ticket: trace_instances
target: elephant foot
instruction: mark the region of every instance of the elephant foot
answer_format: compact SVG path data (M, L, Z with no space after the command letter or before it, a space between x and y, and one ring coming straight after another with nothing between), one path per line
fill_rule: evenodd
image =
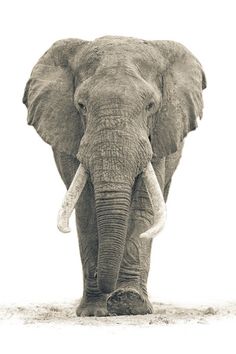
M112 315L142 315L149 314L153 313L153 309L151 304L147 297L145 297L137 290L133 288L120 288L111 294L107 301L107 306L108 312Z
M76 315L79 317L95 316L100 317L108 316L109 314L107 308L106 301L102 300L98 301L93 301L85 302L82 300L80 305L77 307L76 311Z

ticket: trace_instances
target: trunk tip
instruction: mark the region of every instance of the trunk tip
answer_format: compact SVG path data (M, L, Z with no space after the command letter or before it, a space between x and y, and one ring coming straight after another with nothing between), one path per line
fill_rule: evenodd
M100 281L99 283L98 281L98 286L100 291L105 294L109 294L115 291L116 287L116 284L110 284L106 281Z

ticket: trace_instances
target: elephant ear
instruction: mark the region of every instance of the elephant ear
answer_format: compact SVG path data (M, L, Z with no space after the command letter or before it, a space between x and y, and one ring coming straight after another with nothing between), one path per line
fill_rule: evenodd
M74 78L71 66L76 56L76 61L83 47L88 43L78 39L67 39L55 42L52 46L39 60L33 69L31 76L26 86L23 99L23 103L28 107L28 124L34 127L43 140L59 151L67 153L76 156L83 133L82 123L79 118L79 114L74 105Z
M203 104L202 95L202 91L206 86L206 79L200 63L184 46L178 43L170 41L155 41L150 43L154 48L157 64L160 65L159 72L162 78L162 105L155 120L152 139L154 158L161 158L177 151L186 135L197 127L197 119L202 117Z

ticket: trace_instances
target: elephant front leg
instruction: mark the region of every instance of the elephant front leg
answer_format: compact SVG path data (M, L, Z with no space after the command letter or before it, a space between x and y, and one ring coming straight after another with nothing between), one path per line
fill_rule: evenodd
M78 316L104 316L108 314L106 302L107 296L101 293L97 287L96 270L97 266L98 244L97 230L95 214L95 208L94 191L90 180L89 178L84 188L76 205L76 220L79 242L83 273L83 280L84 286L82 299L76 311ZM76 172L78 170L79 164L77 159L69 155L60 152L54 149L53 152L58 170L68 190Z
M130 225L134 226L133 230L127 237L126 246L120 270L119 277L117 284L117 288L108 299L107 304L109 313L119 315L128 315L149 314L153 312L152 306L148 298L147 289L147 281L150 264L150 257L152 240L139 239L139 234L145 231L149 228L144 225L143 221L137 219L130 221Z
M96 223L95 212L93 201L93 196L91 190L91 186L87 185L83 192L76 208L76 220L79 242L80 252L83 271L83 281L84 285L83 296L79 305L76 311L77 316L108 316L107 305L107 295L102 293L98 288L97 283L97 266L98 244L98 240Z
M153 211L146 188L141 177L139 176L134 187L134 192L132 201L128 232L124 254L121 266L116 290L108 299L107 303L108 311L117 315L134 314L145 314L152 313L153 309L151 303L148 298L147 287L147 282L150 266L150 259L152 243L152 239L140 239L140 234L149 229L153 223ZM165 159L163 159L154 164L155 170L161 189L164 190L165 168Z
M153 216L151 207L147 193L144 186L141 184L139 188L136 187L136 196L134 196L132 206L126 243L124 254L119 274L116 291L112 293L107 302L108 310L110 313L119 315L140 314L146 314L154 312L152 306L148 298L147 289L147 281L150 265L150 257L152 241L151 239L140 239L140 234L149 229L152 224Z

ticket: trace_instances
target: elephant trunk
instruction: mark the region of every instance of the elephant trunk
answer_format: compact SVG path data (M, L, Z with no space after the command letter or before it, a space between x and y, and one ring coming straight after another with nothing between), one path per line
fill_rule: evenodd
M113 186L110 185L106 187L95 186L95 192L96 206L97 220L99 243L97 272L98 286L103 293L109 293L115 290L121 263L123 256L127 231L128 218L131 198L131 186L119 183Z
M68 227L69 223L69 217L87 180L89 174L94 187L96 206L96 211L98 234L98 252L97 275L98 287L104 293L109 293L115 290L121 264L125 247L131 198L131 193L135 178L142 171L144 180L154 212L154 224L150 231L143 233L141 237L152 237L159 232L163 225L165 217L164 204L162 193L154 172L150 162L152 153L149 141L142 135L141 137L134 133L132 134L122 130L116 131L107 128L106 131L91 132L83 137L78 155L81 165L74 178L68 191L58 218L58 226L61 231L65 232L69 231Z

